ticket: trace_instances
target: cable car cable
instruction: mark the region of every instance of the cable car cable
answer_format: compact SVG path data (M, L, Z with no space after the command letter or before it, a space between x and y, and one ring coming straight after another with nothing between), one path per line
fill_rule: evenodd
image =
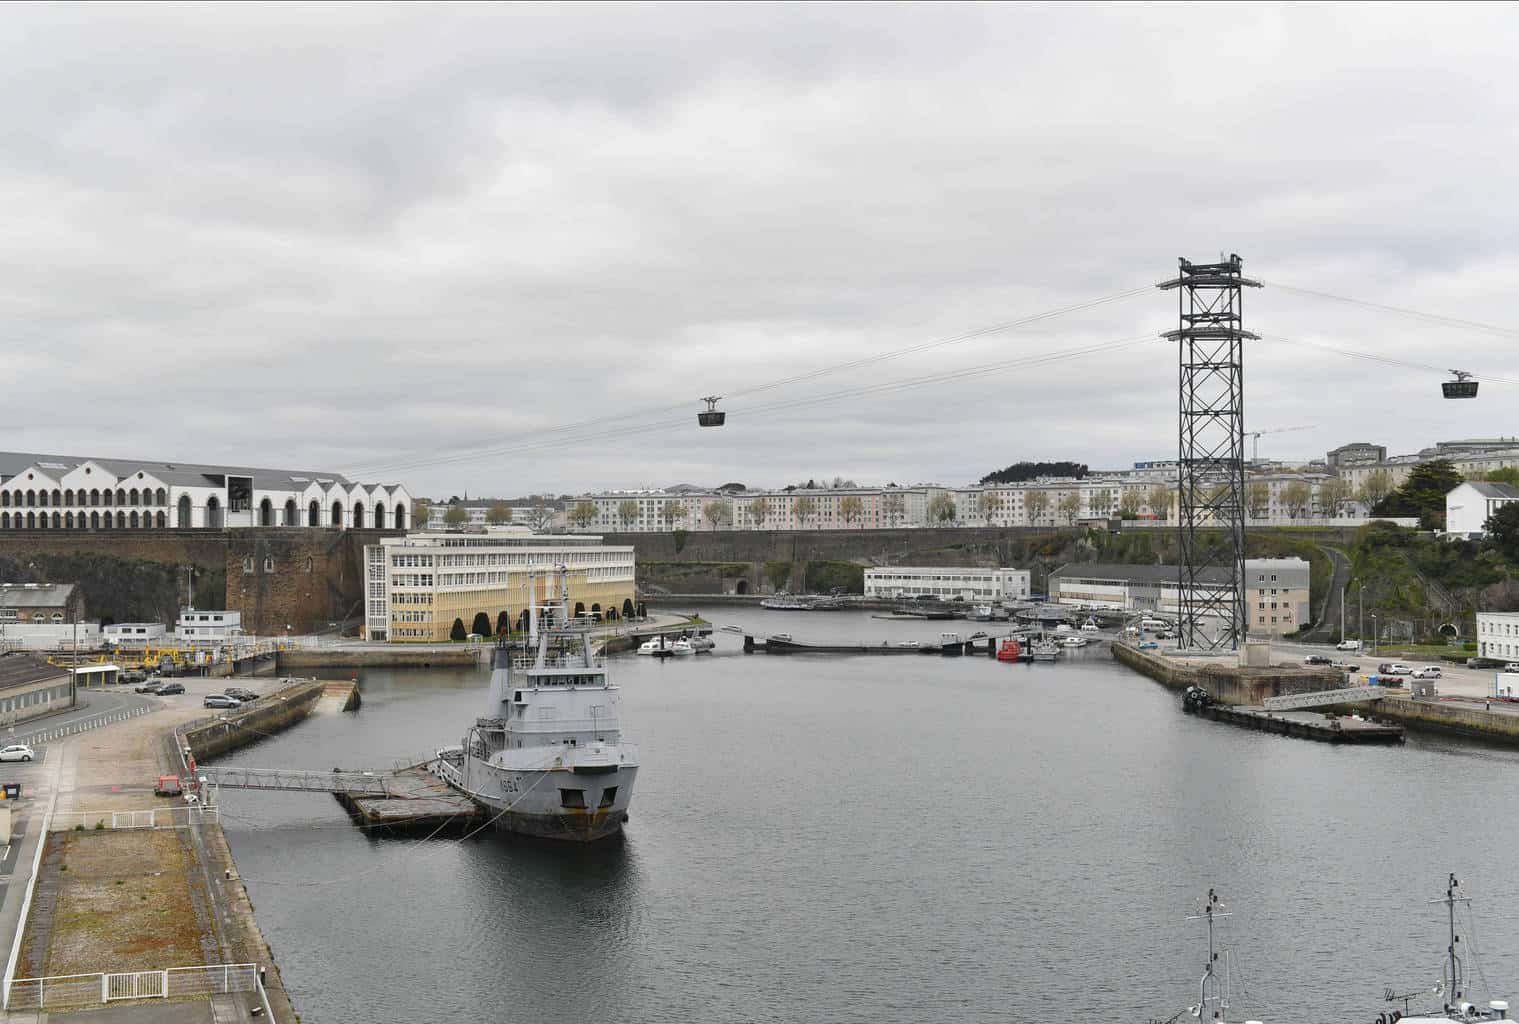
M1313 296L1330 300L1403 315L1429 322L1436 323L1467 330L1486 332L1519 339L1519 328L1512 328L1391 305L1268 281L1262 281L1265 285L1278 290Z

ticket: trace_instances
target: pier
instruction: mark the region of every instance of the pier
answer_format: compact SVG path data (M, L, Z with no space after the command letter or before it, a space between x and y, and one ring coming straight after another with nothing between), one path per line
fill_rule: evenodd
M479 806L422 766L412 767L379 775L360 773L361 782L352 789L336 788L331 791L357 824L364 828L389 834L458 835L470 832L485 822L484 813ZM366 778L379 782L379 793L370 781L362 781ZM355 773L340 773L351 778Z
M1195 710L1198 716L1255 730L1337 744L1400 744L1404 742L1404 730L1398 726L1382 724L1355 717L1341 717L1306 711L1271 711L1259 706L1236 706L1212 704Z

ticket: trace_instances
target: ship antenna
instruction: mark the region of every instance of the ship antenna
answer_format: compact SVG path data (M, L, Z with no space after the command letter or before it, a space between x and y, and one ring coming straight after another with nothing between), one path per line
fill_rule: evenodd
M1449 918L1449 943L1447 948L1448 960L1446 967L1448 987L1454 1001L1458 1004L1464 992L1464 979L1462 975L1462 962L1457 953L1457 945L1460 939L1455 931L1454 910L1456 903L1471 903L1470 898L1458 895L1460 883L1452 872L1448 877L1448 885L1444 897L1429 902L1447 905Z
M1200 914L1189 916L1187 921L1206 920L1208 929L1208 958L1200 984L1200 1002L1197 1009L1198 1018L1200 1022L1205 1019L1204 1015L1210 1002L1217 1003L1220 1010L1227 1008L1227 1000L1220 998L1220 983L1214 971L1214 966L1218 959L1215 942L1215 920L1233 916L1221 910L1223 906L1214 889L1209 887L1204 908Z

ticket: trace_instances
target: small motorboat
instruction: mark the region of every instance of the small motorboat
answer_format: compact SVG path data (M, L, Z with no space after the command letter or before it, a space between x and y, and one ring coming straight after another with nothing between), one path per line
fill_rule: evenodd
M1087 646L1089 642L1086 637L1072 634L1063 636L1058 641L1062 646L1070 648L1078 648Z
M695 654L695 650L689 640L684 638L679 638L670 642L668 649L668 654L676 656L687 656Z
M654 655L661 647L661 639L651 639L641 644L638 648L636 653L640 655Z
M689 645L695 653L709 652L714 649L716 645L714 640L709 637L697 635L680 638Z
M735 624L727 624L720 627L722 631L730 633L742 635L745 632L743 628Z

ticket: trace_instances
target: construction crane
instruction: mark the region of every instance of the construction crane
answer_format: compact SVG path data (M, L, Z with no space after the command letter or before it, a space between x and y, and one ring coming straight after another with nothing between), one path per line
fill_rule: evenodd
M1258 462L1258 448L1259 438L1264 435L1276 434L1311 429L1315 426L1310 424L1280 428L1273 428L1257 431L1247 431L1243 433L1252 439L1252 462Z

